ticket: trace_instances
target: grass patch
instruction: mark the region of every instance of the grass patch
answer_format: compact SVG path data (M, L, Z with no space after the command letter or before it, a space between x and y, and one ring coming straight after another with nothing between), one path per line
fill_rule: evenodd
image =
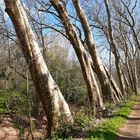
M117 136L116 133L118 130L124 123L131 111L133 106L134 106L136 98L138 97L136 96L132 96L134 97L131 97L130 101L124 104L124 106L118 111L114 113L112 117L108 120L102 123L99 127L93 128L94 129L90 131L87 136L89 140L115 140Z

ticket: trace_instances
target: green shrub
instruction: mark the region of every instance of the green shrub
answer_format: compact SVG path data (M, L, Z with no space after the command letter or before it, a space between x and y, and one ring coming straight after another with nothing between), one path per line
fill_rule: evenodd
M75 118L75 122L77 126L84 127L88 124L90 120L88 116L83 113L82 113L77 117Z

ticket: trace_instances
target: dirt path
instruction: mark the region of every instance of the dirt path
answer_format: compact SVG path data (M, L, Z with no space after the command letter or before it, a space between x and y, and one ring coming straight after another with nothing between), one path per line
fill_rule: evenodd
M136 102L136 103L133 108L132 111L127 119L127 120L123 127L119 129L118 135L120 136L116 139L119 140L140 140L140 97Z
M0 140L19 140L19 130L15 128L13 122L12 124L12 119L8 117L3 119L2 120L0 123Z
M16 124L17 125L10 116L1 116L0 119L0 140L22 140L20 139L27 140L32 140L30 132L28 127L24 129L24 133L20 133L20 130L16 128ZM43 132L45 131L46 132L45 128L43 129L42 129L34 130L33 133L35 140L39 140L43 138L45 134ZM43 126L41 127L43 128Z

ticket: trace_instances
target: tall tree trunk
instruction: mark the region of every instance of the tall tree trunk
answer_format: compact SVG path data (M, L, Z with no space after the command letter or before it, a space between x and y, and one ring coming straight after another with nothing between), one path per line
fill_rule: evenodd
M72 119L71 113L67 104L57 85L54 81L50 73L49 72L38 45L37 40L32 30L30 25L25 11L22 6L21 2L18 0L4 0L6 7L6 11L10 17L12 21L17 34L17 36L21 45L22 51L24 55L32 77L35 88L40 98L48 121L48 135L51 135L51 129L59 124L60 120L63 120L62 116L64 117L66 121L70 122L74 121Z
M135 93L138 94L138 81L137 68L136 59L134 57L133 64L133 79L134 83Z
M136 95L138 93L138 89L137 85L138 87L138 82L136 69L135 62L132 62L135 60L132 60L132 58L128 60L129 67L130 69L130 73L132 77L132 80L133 88Z
M80 6L79 2L77 1L79 0L73 0L73 3L75 7L77 14L78 17L80 21L84 31L86 42L89 52L92 58L92 60L94 64L94 69L100 82L101 87L104 99L105 100L112 100L113 95L115 95L114 91L109 82L109 80L104 69L104 67L100 58L97 53L97 51L93 41L92 33L87 20L85 16L84 12Z
M125 86L123 76L121 69L120 58L119 53L116 47L115 40L114 42L114 37L112 31L111 16L109 8L109 5L108 0L104 0L106 10L108 18L108 32L111 45L112 48L111 49L113 52L115 59L115 61L116 69L119 81L121 91L123 95L126 95L125 88Z
M57 12L58 12L59 16L60 19L65 28L67 34L69 38L70 42L72 45L76 53L78 59L81 66L82 71L85 79L88 91L88 92L90 103L92 107L92 110L94 113L97 105L102 108L103 107L103 103L99 90L94 74L92 69L88 55L88 54L85 49L74 28L71 22L70 22L68 14L66 10L61 4L59 0L50 0L51 3Z
M114 51L115 61L116 69L118 77L120 88L123 95L124 97L126 95L125 88L125 84L122 71L121 68L121 63L120 65L121 61L120 63L120 57L118 53L117 54L117 50L115 46Z

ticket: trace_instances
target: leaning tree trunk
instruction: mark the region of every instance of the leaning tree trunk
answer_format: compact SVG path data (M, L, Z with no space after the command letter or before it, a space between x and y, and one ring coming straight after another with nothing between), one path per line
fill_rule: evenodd
M124 95L126 95L125 89L125 85L122 72L121 69L120 59L119 56L120 58L118 51L116 47L116 45L114 41L114 37L112 31L111 16L109 8L108 0L104 0L106 10L108 19L108 32L111 45L112 48L111 49L113 52L115 59L115 61L116 69L119 81L121 91L124 97Z
M97 53L97 51L93 41L92 33L87 20L85 16L84 12L79 3L78 0L73 0L73 3L77 13L77 15L83 28L85 36L87 46L92 59L94 65L94 69L96 73L100 83L103 95L104 100L112 100L112 99L115 94L115 92L109 82L108 76L107 75L104 69L104 67L100 58Z
M117 97L116 100L118 99L118 101L119 101L123 99L124 99L124 98L117 84L112 76L107 68L104 66L104 68L108 77L112 87L113 88L115 92ZM114 96L115 96L115 95L114 94Z
M24 55L32 77L35 88L40 98L48 121L48 132L49 136L51 134L51 130L55 123L55 128L63 118L62 119L62 115L66 121L72 122L72 118L71 113L67 104L57 85L54 81L48 70L48 69L41 53L38 45L37 40L32 30L30 25L26 14L25 11L22 6L21 2L18 0L4 0L6 7L6 11L10 17L12 21L14 26Z
M112 87L114 91L112 95L114 100L115 101L119 102L120 101L123 99L123 96L121 92L114 79L110 73L109 72L109 71L105 65L104 68L104 69L108 78L110 86ZM90 63L94 72L96 72L95 69L93 62L91 59L92 58L88 58L90 59Z
M127 86L128 89L130 86L128 79L123 70L122 72L126 86Z
M81 67L85 81L87 86L89 98L92 109L92 112L95 112L96 106L98 106L102 108L103 106L102 98L101 97L97 83L92 69L88 55L88 54L85 49L74 28L71 22L70 22L68 14L66 10L61 4L59 0L52 0L50 1L53 6L58 13L59 15L59 17L63 24L70 41L76 53L78 59L81 66Z
M128 78L129 80L130 86L133 92L135 92L135 90L133 78L131 71L131 69L129 65L130 65L129 62L129 58L126 58L126 69L128 74Z
M116 69L119 81L121 91L124 97L126 95L125 86L125 84L122 71L121 69L120 58L119 57L121 56L118 55L116 47L114 45L114 51L115 61Z
M131 67L133 82L134 82L134 86L135 94L138 94L138 78L137 71L136 60L134 57L134 60L131 60L130 64L131 62L130 66L131 64L130 68Z

